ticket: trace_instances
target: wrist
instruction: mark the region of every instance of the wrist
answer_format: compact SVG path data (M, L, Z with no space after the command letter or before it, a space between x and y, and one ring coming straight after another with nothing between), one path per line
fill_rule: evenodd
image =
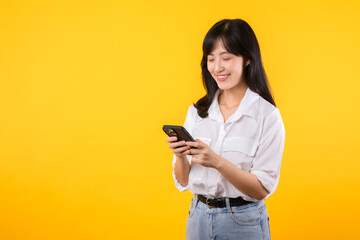
M223 168L224 162L224 158L223 158L219 155L216 154L215 157L216 162L215 169L219 171Z
M183 161L187 161L188 159L186 155L176 155L177 160Z

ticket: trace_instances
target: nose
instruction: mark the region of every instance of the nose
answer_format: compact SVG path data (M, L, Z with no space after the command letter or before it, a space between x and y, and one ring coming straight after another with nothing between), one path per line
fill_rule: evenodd
M216 74L221 73L224 69L224 68L222 64L221 60L217 60L219 61L215 61L214 67L214 71Z

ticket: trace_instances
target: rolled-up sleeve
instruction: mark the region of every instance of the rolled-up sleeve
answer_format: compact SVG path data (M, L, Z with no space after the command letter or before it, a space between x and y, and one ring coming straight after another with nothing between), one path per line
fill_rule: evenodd
M185 191L189 189L188 185L184 187L181 184L176 177L175 172L174 174L174 170L173 169L172 175L174 179L175 185L180 192L181 192ZM174 167L175 166L176 158L175 153L173 157L173 162L172 166ZM188 158L189 163L190 165L190 160L189 156L187 156Z
M192 130L191 125L192 127L193 115L194 107L191 105L188 109L184 124L183 126L190 134L191 135ZM178 180L173 170L172 175L174 179L175 185L181 192L188 190L190 188L187 186L183 187ZM174 153L173 157L172 166L174 168L176 160L176 156ZM191 163L191 156L187 155L188 161L190 165Z
M256 175L259 180L265 188L269 193L265 198L266 199L275 192L279 181L280 174L280 170L284 148L285 136L285 130L284 125L279 111L277 108L264 118L262 134L260 139L260 143L255 156L253 160L253 165L250 171L252 174Z

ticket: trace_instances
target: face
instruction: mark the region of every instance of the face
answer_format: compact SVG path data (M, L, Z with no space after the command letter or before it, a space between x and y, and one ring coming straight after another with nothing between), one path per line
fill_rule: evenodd
M243 56L237 56L227 51L220 40L216 40L215 44L212 51L208 56L207 61L207 66L208 70L217 83L218 87L223 90L227 90L235 88L240 88L247 85L243 76L244 60ZM247 64L250 62L248 60Z

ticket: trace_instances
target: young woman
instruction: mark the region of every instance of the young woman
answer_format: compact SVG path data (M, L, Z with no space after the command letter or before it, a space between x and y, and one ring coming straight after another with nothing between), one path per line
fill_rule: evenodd
M270 93L266 75L262 64L260 50L256 37L251 27L244 21L240 19L225 19L216 23L206 35L203 44L203 57L201 62L203 83L207 93L205 96L189 107L185 121L184 126L192 136L196 138L196 142L177 141L176 137L166 138L170 148L174 154L173 163L174 170L173 175L176 186L181 191L189 189L194 195L191 203L186 226L186 238L191 240L212 239L270 239L269 219L266 206L263 200L269 198L275 191L278 184L285 137L285 131L281 116Z

